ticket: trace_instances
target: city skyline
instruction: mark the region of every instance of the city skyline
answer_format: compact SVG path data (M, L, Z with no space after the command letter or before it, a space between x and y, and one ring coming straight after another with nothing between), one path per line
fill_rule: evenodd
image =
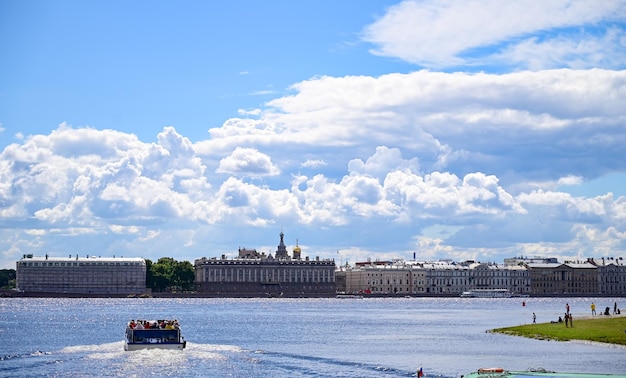
M280 231L290 252L297 243L305 256L353 262L371 259L411 258L494 261L516 256L544 256L565 260L625 256L626 246L626 49L626 1L441 1L245 2L79 2L0 1L0 50L5 58L0 73L0 269L12 269L24 254L120 256L185 260L218 256L236 257L239 247L274 253Z

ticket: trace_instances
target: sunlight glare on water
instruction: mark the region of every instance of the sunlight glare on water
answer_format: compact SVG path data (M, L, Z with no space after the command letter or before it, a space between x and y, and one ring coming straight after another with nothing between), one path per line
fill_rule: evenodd
M533 311L541 322L556 318L563 312L566 301L574 313L583 316L592 300L600 307L615 299L592 298L525 298L525 307L519 298L501 299L420 298L348 299L80 299L0 298L0 376L85 376L180 377L228 376L233 377L387 377L413 376L421 365L427 376L458 377L482 367L498 366L513 370L542 367L550 370L605 373L626 372L626 347L575 342L555 342L521 338L485 332L493 328L529 323ZM137 319L179 319L188 347L182 351L152 349L127 352L123 350L123 336L126 322Z

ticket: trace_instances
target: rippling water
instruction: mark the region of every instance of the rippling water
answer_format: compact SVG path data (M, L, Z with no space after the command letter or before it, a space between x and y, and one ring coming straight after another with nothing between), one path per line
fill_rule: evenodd
M626 348L592 343L542 341L488 333L488 329L532 322L532 312L536 312L538 323L552 320L563 314L568 301L575 317L588 315L591 300L600 308L613 305L614 299L588 298L463 299L459 298L331 299L63 299L1 298L0 303L0 376L80 376L181 377L387 377L414 376L420 365L427 376L456 377L483 367L502 367L513 370L543 367L550 370L577 372L626 373ZM124 352L122 340L126 321L138 318L150 319L175 318L179 320L188 343L184 351L151 350ZM626 298L620 298L617 303L626 304Z

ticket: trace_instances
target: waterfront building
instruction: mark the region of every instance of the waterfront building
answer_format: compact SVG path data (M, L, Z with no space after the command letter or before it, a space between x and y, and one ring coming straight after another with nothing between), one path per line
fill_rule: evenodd
M509 289L513 294L529 295L531 292L531 283L529 271L525 266L521 265L515 265L511 266L505 266L506 270L505 271L506 274L504 278L505 282L504 287Z
M404 294L406 295L426 292L425 272L421 269L414 269L414 265L410 264L405 264L402 260L396 261L386 261L366 262L356 263L356 268L347 270L341 274L345 276L345 290L340 290L349 293L396 294Z
M517 294L529 294L531 289L529 273L525 266L521 265L503 265L492 263L472 263L469 270L471 285L467 290L478 289L506 289Z
M16 289L29 293L75 294L98 295L126 295L143 294L146 290L146 264L144 258L111 258L70 256L66 257L55 257L49 256L39 257L28 254L16 263Z
M284 243L284 234L280 232L280 242L274 255L243 248L239 249L237 258L230 259L223 255L219 258L201 258L195 260L194 265L196 273L196 288L199 293L224 296L331 296L336 294L335 273L335 259L306 258L302 259L302 252L297 243L293 251L293 257L289 256L287 249Z
M588 262L581 263L577 262L567 262L565 263L532 263L526 264L529 270L531 285L531 294L536 295L568 294L579 295L599 294L598 277L598 270L596 266Z
M390 261L358 262L352 267L341 267L341 282L338 291L349 293L428 295L450 296L477 289L505 289L519 295L579 295L583 296L594 295L620 296L626 294L626 268L622 258L603 258L599 260L589 259L585 262L570 262L560 263L554 258L516 258L506 259L505 265L493 263L481 263L472 261L454 262L447 260L425 262L396 260Z
M340 290L351 293L395 294L456 296L465 291L476 289L506 289L519 294L528 294L530 290L530 283L527 269L523 266L507 266L472 262L457 263L446 260L424 262L395 260L395 261L357 263L354 268L347 268L341 272L342 279L345 283Z
M447 261L439 261L435 262L427 262L420 265L425 272L426 284L426 293L440 295L458 295L462 292L467 290L472 287L471 267L464 264L458 264Z
M623 258L609 258L611 259L602 258L600 262L593 259L589 259L589 262L597 267L598 273L598 286L599 294L608 295L622 295L626 294L626 267L623 263Z

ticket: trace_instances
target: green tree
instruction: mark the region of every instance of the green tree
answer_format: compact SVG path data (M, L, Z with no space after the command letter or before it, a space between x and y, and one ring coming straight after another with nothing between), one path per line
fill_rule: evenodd
M16 280L16 270L14 269L3 269L1 270L0 271L0 288L6 289L10 289L15 288Z
M151 288L154 292L172 291L179 290L193 290L195 283L195 271L192 264L187 261L183 261L179 262L172 258L168 257L162 257L154 264L150 260L146 260L146 269L147 267L146 281L147 287Z
M174 286L178 289L186 291L194 290L195 284L195 270L192 264L188 261L183 261L179 262L176 262L173 273L174 279Z
M146 288L150 288L152 289L154 285L154 278L152 272L152 268L153 262L149 259L145 259L146 265Z

